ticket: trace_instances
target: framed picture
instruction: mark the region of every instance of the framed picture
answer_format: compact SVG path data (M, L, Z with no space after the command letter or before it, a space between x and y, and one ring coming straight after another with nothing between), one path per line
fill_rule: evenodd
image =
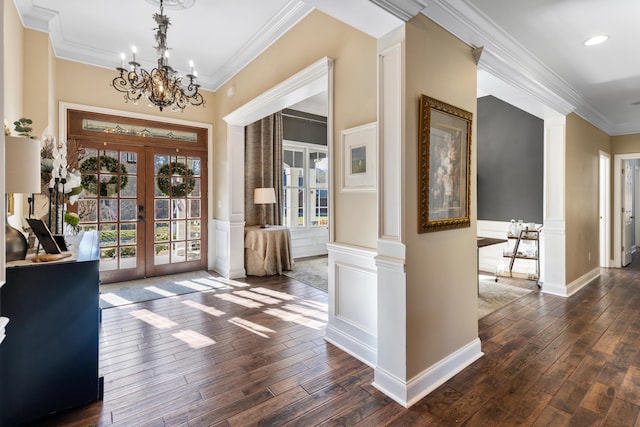
M375 191L377 186L376 184L377 176L377 124L374 122L368 124L348 129L342 131L342 142L343 150L342 157L343 163L342 172L342 180L341 191Z
M418 147L419 211L418 232L422 233L466 227L470 227L470 182L472 113L427 96L423 94L420 98L419 137Z

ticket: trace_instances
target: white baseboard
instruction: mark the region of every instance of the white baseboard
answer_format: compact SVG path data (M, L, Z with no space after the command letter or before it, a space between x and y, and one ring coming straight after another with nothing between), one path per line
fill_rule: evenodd
M542 284L542 292L559 296L568 297L574 294L600 276L600 268L598 267L594 269L567 285L550 283L546 282Z
M374 375L374 386L403 406L408 408L451 378L478 359L483 356L480 339L476 338L468 344L441 360L410 380L406 383L378 367L376 367Z
M344 333L331 325L328 325L326 329L325 340L364 363L373 368L375 368L377 356L377 349L357 339L353 336Z

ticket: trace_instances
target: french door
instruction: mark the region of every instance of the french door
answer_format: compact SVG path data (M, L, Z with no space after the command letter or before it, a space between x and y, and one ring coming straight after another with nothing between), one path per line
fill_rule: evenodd
M100 280L105 283L200 269L206 267L206 232L205 211L206 201L203 197L206 181L204 152L131 146L106 143L87 142L81 142L78 157L78 169L81 174L82 187L77 206L81 230L97 230L100 236Z

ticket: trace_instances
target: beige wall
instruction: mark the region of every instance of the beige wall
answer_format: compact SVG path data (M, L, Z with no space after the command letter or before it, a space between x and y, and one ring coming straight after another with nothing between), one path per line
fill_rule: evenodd
M407 73L406 88L406 193L406 207L405 213L407 241L407 329L408 356L407 377L411 378L477 338L477 289L476 236L476 137L476 66L471 55L471 48L421 14L407 23L406 42ZM417 150L419 106L419 97L422 93L473 113L471 187L471 227L454 230L417 234L417 193Z
M24 116L30 117L28 112L23 107L23 97L24 83L23 72L24 68L23 57L25 44L23 27L13 1L9 0L4 0L3 28L4 60L4 98L3 102L4 114L3 119L7 121L13 134L15 135L13 122ZM22 226L20 219L24 217L26 210L26 197L15 194L14 199L14 214L8 218L11 225L17 228Z
M565 206L566 224L566 283L570 283L599 266L599 208L598 204L599 184L598 180L599 172L599 149L610 154L611 150L610 137L575 114L569 114L566 119L566 166L565 170L566 190L566 202Z
M49 89L51 82L49 78L51 68L55 66L49 54L50 46L48 34L32 30L24 29L24 44L27 49L28 54L24 55L24 60L23 105L23 114L33 120L34 136L40 137L47 126L56 125L53 123L49 122L49 106L55 101L49 98L50 93ZM50 127L50 132L54 132L58 126Z
M95 106L123 111L156 116L160 118L165 117L173 119L185 120L209 124L215 117L215 94L208 91L202 91L205 102L205 107L193 107L187 106L183 112L173 112L165 110L161 112L158 108L150 108L145 100L141 100L137 105L125 102L123 95L114 89L111 84L117 73L115 69L106 69L57 58L55 65L56 84L55 91L57 98L56 106L61 102L75 103L84 105ZM114 62L114 66L120 65Z
M24 44L23 29L19 15L12 0L4 0L3 34L4 52L4 109L5 117L13 129L12 122L24 116L23 107L23 62Z
M22 115L22 99L31 111L23 113L34 119L38 136L47 124L55 131L58 121L58 104L62 102L101 107L116 110L214 124L214 148L213 159L214 186L209 198L226 200L228 195L227 169L244 165L230 165L226 148L226 125L222 117L324 56L335 58L334 77L335 81L334 164L336 169L340 163L340 130L376 120L376 40L318 11L313 12L243 70L216 93L203 91L206 104L204 108L187 107L183 113L161 112L156 108L150 109L143 100L137 105L124 102L123 97L110 86L116 71L65 60L53 58L48 37L44 34L30 30L23 30L12 2L6 0L11 6L6 20L10 21L5 30L24 36L24 46L21 37L11 36L6 39L16 40L7 56L9 64L7 76L12 92L7 94L7 114ZM371 248L376 246L377 233L376 194L353 195L336 193L335 207L336 241ZM27 80L36 84L25 86L28 92L22 97L22 54L26 51L38 53L29 56ZM225 203L220 210L214 202L212 217L224 219L230 213ZM227 89L234 86L235 97L226 97ZM354 210L361 212L359 216L351 215Z
M214 124L214 147L213 160L214 186L208 197L229 201L228 169L244 165L230 165L226 145L226 124L221 118L326 55L335 59L334 122L334 167L340 165L340 130L376 121L376 40L318 11L310 14L288 33L239 73L216 93L203 91L206 103L205 108L186 108L183 113L160 112L157 108L151 109L142 101L137 105L124 102L123 97L110 86L116 71L51 57L48 37L44 33L24 29L26 48L36 52L28 61L30 71L26 75L29 81L38 81L37 85L30 86L24 99L37 125L38 135L48 123L53 130L57 129L59 101L172 118ZM335 207L336 241L371 248L376 246L377 233L376 194L343 194L336 192ZM212 204L214 218L228 218L229 211L225 202L219 210L216 203ZM17 66L11 66L12 75L23 76ZM233 85L236 96L226 97L227 89ZM16 56L21 59L24 49L16 44ZM18 31L23 31L16 13ZM15 98L22 100L21 92L17 90ZM363 214L357 216L350 214L355 210Z
M627 135L623 135L615 136L611 137L611 147L612 155L621 154L631 154L640 153L640 134L631 134Z
M335 238L337 242L372 248L377 246L377 205L375 193L366 194L338 193L337 188L339 175L337 174L341 163L340 130L376 121L376 102L377 97L376 68L377 53L375 39L316 10L310 14L226 84L219 89L216 101L217 118L215 124L216 141L227 141L226 123L221 118L325 56L334 58L334 141L333 152L335 211ZM228 195L227 168L242 167L228 163L230 154L224 142L215 146L216 170L216 192L223 203L223 208L216 211L216 216L226 220L229 216ZM233 86L236 92L233 97L226 97L227 89Z

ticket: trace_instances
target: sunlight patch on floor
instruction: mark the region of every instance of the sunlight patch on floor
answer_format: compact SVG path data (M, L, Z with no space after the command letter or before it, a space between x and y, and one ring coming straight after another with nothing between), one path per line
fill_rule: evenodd
M159 288L155 286L147 286L149 287L144 287L145 290L161 295L165 297L169 297L176 296L177 294L173 292L167 291L163 289Z
M215 294L214 296L223 300L238 304L250 308L258 308L264 305L253 300L240 297L235 295L229 294Z
M267 338L271 338L266 333L268 332L275 333L276 331L258 324L238 317L233 318L228 320L230 323L240 327L262 337Z
M184 300L180 303L199 310L217 317L224 315L226 313L217 309L213 307L209 306L190 300Z
M294 304L285 304L282 308L286 309L293 312L309 317L312 317L320 320L326 322L328 321L328 313L309 308L302 305Z
M234 291L233 294L261 302L265 304L278 304L282 302L282 300L277 299L264 295L247 290L243 290L241 291Z
M134 303L113 293L109 292L107 293L101 293L100 295L100 299L114 306L119 306L126 305Z
M149 310L145 309L131 311L129 314L134 317L146 323L159 329L166 329L178 326L178 324L167 318L154 313Z
M271 296L285 301L298 299L298 297L286 293L265 288L261 287L258 287L250 289L254 292L262 294Z
M264 311L264 313L277 317L285 321L291 322L305 326L315 329L322 329L325 325L325 323L312 319L307 318L299 314L291 312L276 308L271 308Z
M299 303L301 304L327 312L328 312L328 304L315 301L311 300L305 300Z
M192 289L193 289L197 291L202 291L211 290L211 285L206 285L195 283L195 280L184 280L182 281L178 281L174 282L175 284Z
M179 330L181 331L172 334L172 336L186 343L190 347L194 349L198 349L213 345L217 342L210 338L192 330Z
M218 277L217 276L216 281L233 287L243 288L250 287L248 284L230 279L227 279L222 277Z

